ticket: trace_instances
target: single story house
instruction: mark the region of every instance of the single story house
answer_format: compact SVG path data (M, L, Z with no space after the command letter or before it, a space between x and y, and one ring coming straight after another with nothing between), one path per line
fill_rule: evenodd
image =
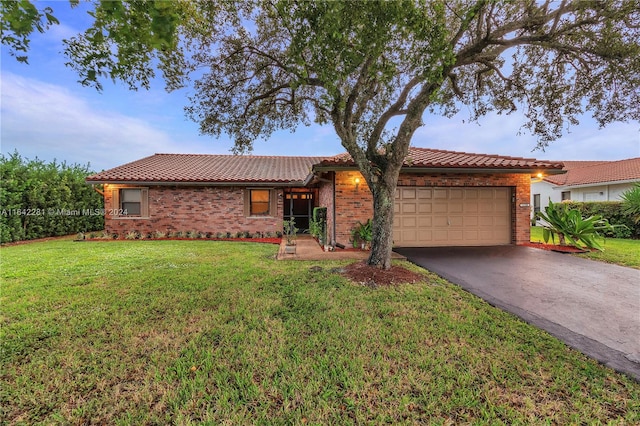
M634 183L640 182L640 157L615 161L563 161L565 174L548 175L542 178L533 178L531 188L531 205L534 207L532 213L543 210L548 206L549 198L554 203L567 200L583 202L590 201L621 201L622 194L633 187Z
M122 234L130 231L147 232L161 231L236 232L282 232L282 220L294 218L299 229L307 228L314 206L327 207L328 240L348 245L351 230L359 221L363 222L373 216L372 197L365 181L348 153L330 157L246 156L221 155L157 154L90 176L85 180L91 184L102 184L105 204L105 227L108 232ZM562 163L515 157L466 153L420 148L411 148L401 172L396 193L394 224L394 245L399 246L472 246L517 244L529 241L530 185L532 175L562 173Z

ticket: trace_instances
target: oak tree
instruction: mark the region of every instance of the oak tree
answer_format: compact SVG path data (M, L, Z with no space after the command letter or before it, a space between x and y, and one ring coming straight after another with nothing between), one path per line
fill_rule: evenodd
M187 115L198 122L202 133L216 136L227 134L234 138L236 152L250 151L254 140L280 129L292 129L311 122L331 125L364 177L373 195L373 239L369 265L390 268L394 195L399 174L415 131L422 125L425 114L453 115L465 104L475 120L491 111L507 114L518 109L524 110L524 127L539 137L540 148L557 138L587 111L603 126L613 121L640 120L640 7L639 0L565 1L414 0L377 2L341 1L246 0L234 2L95 2L95 25L66 44L70 65L79 72L83 83L98 86L105 76L125 81L132 87L147 87L155 69L161 71L170 90L192 83L195 90L186 109Z

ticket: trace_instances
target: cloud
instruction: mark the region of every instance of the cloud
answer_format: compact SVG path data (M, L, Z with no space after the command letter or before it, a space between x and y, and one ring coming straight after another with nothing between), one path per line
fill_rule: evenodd
M57 45L62 46L61 41L64 39L69 39L77 35L81 32L64 23L59 23L61 24L51 26L49 30L44 33L43 37L51 43Z
M259 139L254 142L254 149L253 154L258 155L280 155L303 156L332 156L341 153L345 151L340 142L339 138L331 126L323 126L313 123L309 126L300 124L295 132L288 130L281 130L273 133L268 140Z
M2 100L1 112L2 118L2 152L7 153L17 149L20 154L29 158L37 157L44 160L51 160L55 158L61 161L84 164L90 162L94 170L111 167L158 152L174 152L178 144L167 134L156 129L148 122L105 109L101 110L94 108L90 102L62 87L19 76L11 73L3 73L1 78Z
M424 117L424 125L415 132L412 141L412 146L437 149L553 160L615 160L640 156L640 126L636 123L612 123L603 129L598 129L597 123L588 116L581 117L580 125L570 128L561 139L552 142L544 151L536 148L538 139L522 127L526 120L520 110L508 115L488 114L476 122L469 122L469 113L463 110L451 118L426 113ZM282 131L274 133L268 141L258 140L255 144L255 154L264 155L322 155L331 156L345 151L332 127L328 125L320 126L314 124L308 127L299 126L297 132Z
M603 129L599 129L597 123L588 116L580 117L580 125L568 129L563 137L551 143L544 151L537 149L537 138L521 127L526 120L523 114L519 111L509 115L500 115L492 113L480 118L479 122L468 122L468 113L462 112L450 119L438 116L425 116L425 125L416 131L412 144L415 146L449 150L559 160L615 160L640 156L640 126L636 123L612 123Z
M111 97L96 95L92 90L78 94L57 84L45 83L40 79L24 77L4 70L0 78L1 104L1 148L3 153L10 153L17 149L21 156L49 161L55 159L69 163L91 164L91 168L96 171L117 166L158 152L177 153L228 153L232 143L227 137L217 140L207 137L197 137L194 123L185 123L184 117L176 118L175 99L146 92L142 95L123 91ZM491 114L481 118L480 123L468 122L468 114L462 112L450 119L428 114L424 117L425 125L417 130L411 144L415 146L451 150L560 160L599 159L612 160L640 156L640 129L638 123L614 123L602 130L586 116L561 139L552 143L545 152L533 150L536 145L536 137L525 133L518 134L525 119L518 112L508 116ZM288 131L276 132L268 141L256 140L254 153L260 155L334 155L344 151L332 127L313 125L309 127L300 126L294 134ZM149 96L155 101L149 105Z
M614 160L636 157L640 157L640 123L629 123L615 122L602 129L592 120L581 120L586 122L573 129L564 137L549 147L544 158L567 159Z

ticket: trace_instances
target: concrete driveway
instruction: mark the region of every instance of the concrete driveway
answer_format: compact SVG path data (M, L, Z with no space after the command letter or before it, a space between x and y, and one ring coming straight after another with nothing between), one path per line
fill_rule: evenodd
M423 248L401 248L394 250L405 256L412 262L433 272L471 292L497 307L514 314L526 321L547 331L570 346L618 371L626 373L640 381L640 270L633 269L523 246L500 246L496 247Z

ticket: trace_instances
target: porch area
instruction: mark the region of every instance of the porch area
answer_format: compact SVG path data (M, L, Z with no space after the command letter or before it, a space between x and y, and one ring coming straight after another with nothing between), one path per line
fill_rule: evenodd
M283 238L277 256L277 260L308 260L312 261L329 260L365 260L370 255L368 250L341 249L337 248L333 251L325 252L320 246L314 238L308 235L298 235L296 242L296 251L293 255L285 253L286 239ZM406 259L405 257L397 253L393 252L392 259Z

